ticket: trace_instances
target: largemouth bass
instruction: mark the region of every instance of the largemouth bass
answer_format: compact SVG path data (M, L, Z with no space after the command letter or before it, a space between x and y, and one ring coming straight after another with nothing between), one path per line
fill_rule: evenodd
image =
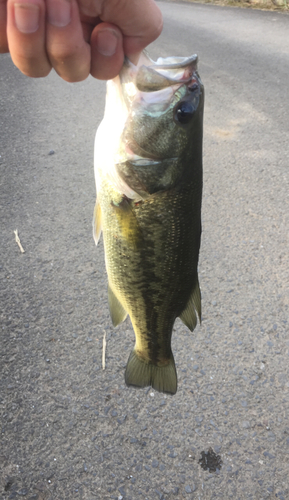
M108 276L108 297L110 313L114 327L119 324L129 315L134 329L136 341L128 361L125 373L126 384L140 387L151 386L158 391L173 394L177 392L177 377L174 359L171 348L171 339L174 322L178 316L192 332L197 324L197 315L201 321L201 298L197 271L201 233L202 163L202 141L204 89L197 71L197 56L160 58L155 62L143 53L140 61L137 67L126 60L119 76L108 82L105 113L96 135L95 146L95 172L97 191L97 199L94 212L93 230L96 245L102 229L104 241L106 267Z

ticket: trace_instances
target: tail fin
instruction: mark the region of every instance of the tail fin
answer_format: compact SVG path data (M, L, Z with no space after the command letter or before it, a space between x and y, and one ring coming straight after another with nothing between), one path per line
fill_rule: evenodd
M129 385L140 387L152 386L157 391L171 394L175 394L177 391L177 375L173 355L171 357L169 364L162 367L145 362L139 358L134 349L130 355L126 368L125 375L125 381L128 386Z

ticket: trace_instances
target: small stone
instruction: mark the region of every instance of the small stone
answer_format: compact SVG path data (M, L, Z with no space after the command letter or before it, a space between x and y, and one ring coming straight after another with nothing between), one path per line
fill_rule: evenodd
M48 155L52 155L56 153L55 152L54 150L50 150L48 154Z
M190 487L188 484L185 488L186 493L191 493L192 491L191 487Z

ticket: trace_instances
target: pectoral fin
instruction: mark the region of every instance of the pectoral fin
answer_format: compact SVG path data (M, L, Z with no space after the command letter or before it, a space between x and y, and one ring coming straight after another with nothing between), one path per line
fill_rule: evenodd
M138 249L141 245L142 241L142 235L140 227L136 217L133 211L129 200L124 196L120 203L116 204L112 202L113 207L119 223L122 236L127 242L134 250Z
M124 321L127 315L127 313L115 295L111 288L109 284L108 285L108 299L110 314L112 321L114 327L115 327Z
M100 204L99 204L98 200L96 200L95 209L94 207L93 224L93 235L96 246L97 245L99 240L102 229L101 212Z
M198 278L194 289L185 308L179 317L188 328L193 331L197 324L197 314L201 323L201 296Z

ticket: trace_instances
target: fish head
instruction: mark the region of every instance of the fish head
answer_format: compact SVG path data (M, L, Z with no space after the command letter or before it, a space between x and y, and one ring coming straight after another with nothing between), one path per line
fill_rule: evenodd
M120 76L123 97L128 109L128 114L122 138L127 151L131 150L133 154L154 159L180 157L190 146L195 129L199 127L199 119L203 109L203 86L197 71L197 55L187 58L177 57L161 58L156 62L149 60L147 65L143 64L139 67L134 67L128 60L122 70Z
M150 177L150 186L145 182L143 187L148 189L149 195L153 192L171 187L181 178L185 180L191 173L189 158L201 156L204 89L197 70L197 56L160 58L155 63L145 55L137 67L126 60L119 77L119 81L123 101L127 109L127 116L121 139L121 146L119 150L118 169L121 176L126 177L127 182L133 182L134 173L143 180Z
M126 59L118 77L108 83L107 101L104 122L111 144L105 153L106 159L102 164L108 164L108 157L112 158L107 168L107 174L112 178L117 189L128 197L136 199L144 198L158 191L170 189L180 181L188 182L194 173L192 161L201 166L202 148L202 135L204 88L197 70L197 56L160 58L155 62L143 52L137 66ZM103 147L101 137L97 144L100 151Z

